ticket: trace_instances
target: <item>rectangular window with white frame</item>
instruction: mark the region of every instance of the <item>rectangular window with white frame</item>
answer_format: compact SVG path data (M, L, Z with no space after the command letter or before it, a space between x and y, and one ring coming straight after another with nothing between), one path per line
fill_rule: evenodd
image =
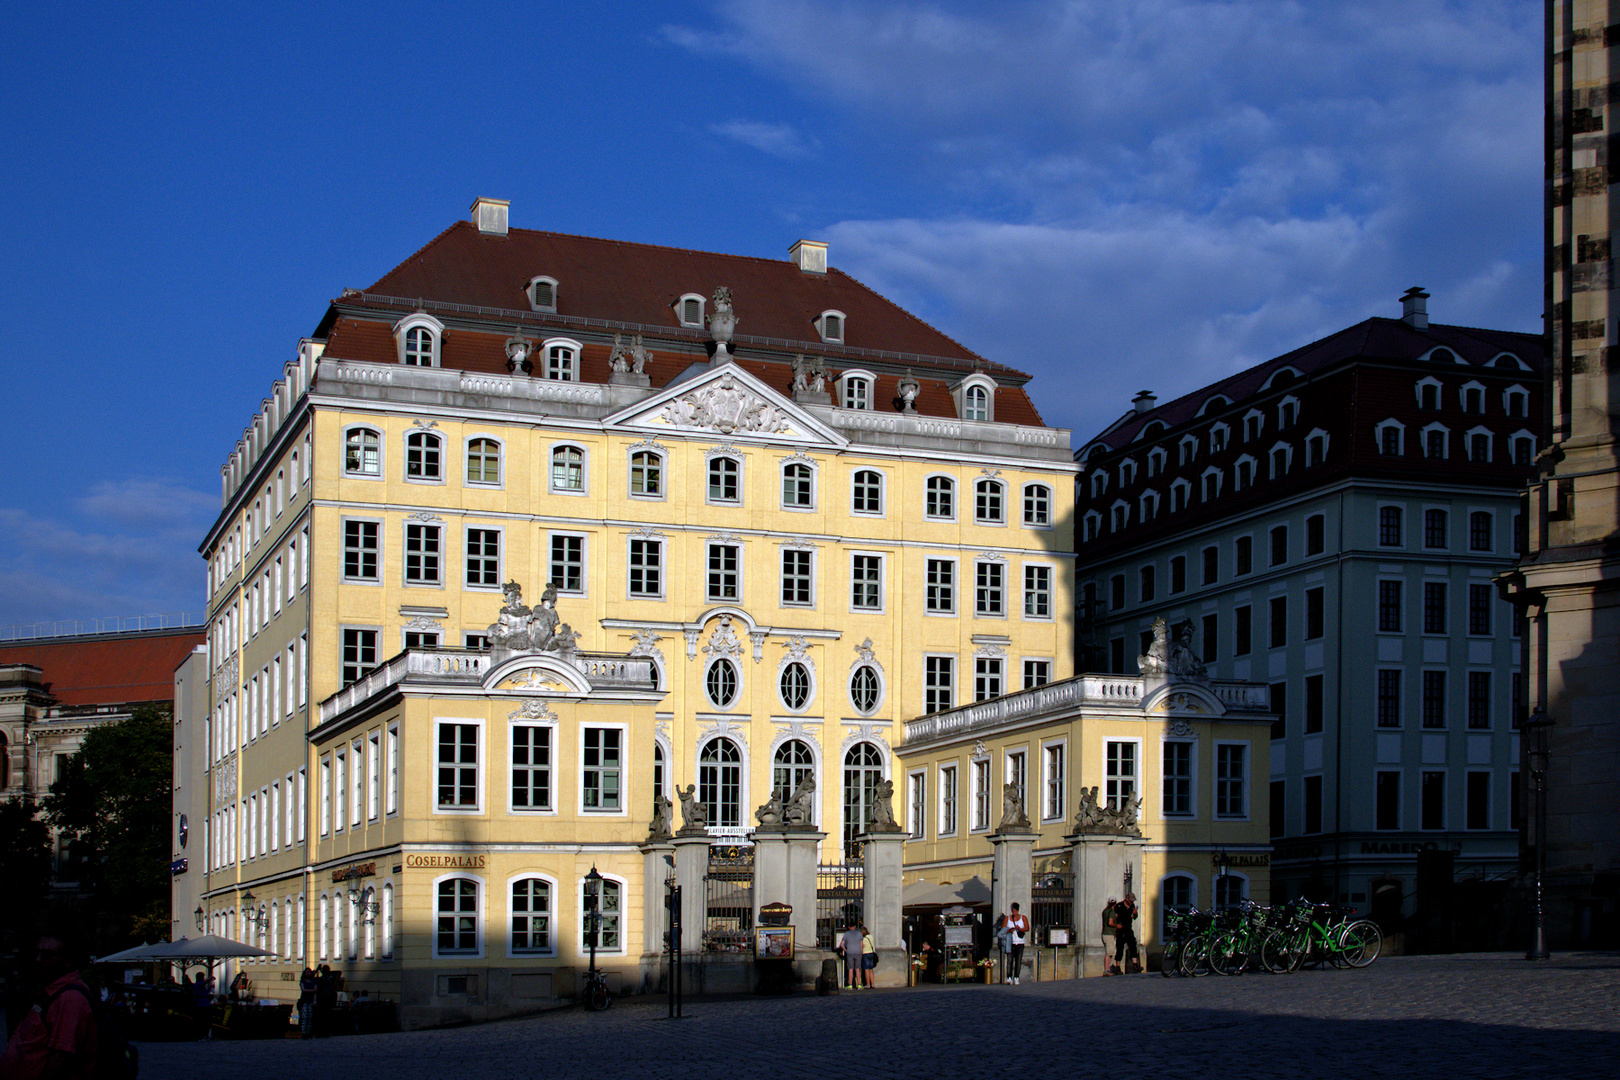
M1052 568L1044 565L1033 565L1025 564L1024 569L1024 618L1029 619L1048 620L1052 618Z
M955 657L947 655L925 655L923 712L927 714L946 710L954 707Z
M381 547L381 523L373 520L343 519L343 576L346 581L357 582L378 582Z
M908 775L907 830L912 839L924 839L926 835L926 811L927 805L926 770L912 770Z
M977 616L1000 617L1005 615L1005 576L1006 564L999 561L984 561L975 563L975 612Z
M1215 814L1217 818L1246 818L1248 814L1248 744L1220 742L1216 744L1215 802Z
M1005 758L1005 772L1004 783L1013 785L1016 789L1019 805L1024 808L1027 816L1028 808L1028 770L1027 753L1023 749L1006 753Z
M851 594L850 607L852 611L879 612L884 611L884 556L880 554L851 553Z
M362 739L355 739L351 745L352 779L350 813L350 820L356 828L360 827L364 819L364 794L366 778L364 756L364 743Z
M1038 659L1026 658L1023 662L1023 689L1029 689L1046 685L1051 681L1052 663L1049 659Z
M975 693L974 698L975 702L985 701L1002 696L1005 690L1004 663L1002 657L978 656L975 660Z
M991 784L991 761L987 758L980 758L971 761L971 790L970 794L972 815L970 827L973 831L983 831L990 828Z
M629 541L628 558L628 592L631 597L662 599L664 591L664 549L662 540L631 537Z
M346 686L356 681L377 664L377 630L368 628L344 627L342 631L341 682Z
M381 731L370 734L368 739L367 752L367 817L369 821L376 821L380 818L382 777Z
M1140 745L1139 740L1106 740L1104 753L1105 771L1104 801L1106 805L1116 810L1122 810L1125 804L1138 798L1140 783L1139 773Z
M1166 817L1192 817L1195 812L1195 744L1187 741L1167 741L1162 744L1162 814Z
M781 554L781 606L807 607L814 603L813 550L796 547L783 547Z
M511 811L515 813L548 812L554 809L552 776L553 730L550 726L532 723L513 722L510 732L511 761L510 772Z
M501 573L501 530L492 528L468 527L465 534L465 585L470 588L499 588Z
M939 837L956 836L958 815L958 767L954 764L939 767L939 815L937 833Z
M1043 821L1061 821L1066 815L1066 742L1046 743L1043 747L1043 794L1042 817Z
M583 535L573 534L551 533L550 541L549 581L557 586L559 592L583 595L586 590L586 539Z
M625 731L621 727L587 726L581 732L581 787L582 809L588 812L622 812L624 756L623 752Z
M931 559L925 561L925 611L934 614L955 614L955 561L948 559Z
M400 729L398 724L391 724L387 730L387 749L388 765L386 793L386 813L392 815L399 810L399 781L401 748L400 747Z
M482 808L480 763L482 756L482 724L473 719L437 719L435 723L435 784L436 790L435 813L478 812Z
M710 542L707 547L706 599L711 602L741 602L741 565L742 557L740 545Z
M344 831L346 824L347 774L346 768L347 760L346 751L337 751L333 759L332 823L334 833Z

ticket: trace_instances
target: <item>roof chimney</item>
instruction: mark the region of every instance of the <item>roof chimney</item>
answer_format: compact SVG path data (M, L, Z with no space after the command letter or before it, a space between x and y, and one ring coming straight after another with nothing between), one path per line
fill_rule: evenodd
M827 272L827 243L800 239L790 249L790 259L796 263L801 271L812 273L823 274Z
M504 236L508 234L508 217L509 201L480 197L471 205L472 219L482 234Z
M1136 414L1142 414L1151 410L1156 402L1156 396L1149 390L1144 390L1131 400Z
M1426 301L1430 295L1420 287L1415 286L1408 289L1402 297L1403 310L1402 321L1419 330L1427 330L1429 325L1426 307Z

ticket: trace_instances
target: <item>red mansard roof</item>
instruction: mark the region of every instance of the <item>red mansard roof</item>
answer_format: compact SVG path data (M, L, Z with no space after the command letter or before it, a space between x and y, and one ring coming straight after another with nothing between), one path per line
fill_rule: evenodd
M34 640L0 645L0 665L31 664L43 669L42 681L62 706L118 705L136 703L171 703L174 697L173 673L197 645L205 643L205 632L199 628L146 633Z

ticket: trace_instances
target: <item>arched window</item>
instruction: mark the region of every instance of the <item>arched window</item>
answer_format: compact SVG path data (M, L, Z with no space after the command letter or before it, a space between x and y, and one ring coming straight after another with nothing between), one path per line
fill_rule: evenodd
M795 661L785 665L780 677L780 691L783 704L789 711L796 712L802 710L810 701L812 686L810 673L805 664Z
M803 740L788 740L776 749L773 759L772 784L772 796L785 801L795 792L803 781L814 777L814 758L810 748Z
M597 911L599 915L597 946L598 951L612 953L623 951L623 882L604 877L598 884ZM581 914L581 947L589 949L591 934L588 921L589 906L586 901L586 883L581 882L579 901L579 910Z
M843 835L845 856L853 858L859 856L859 845L855 838L871 824L877 784L883 777L883 757L881 751L870 742L859 742L845 754L843 773Z
M403 363L408 366L433 366L433 333L427 326L416 326L406 330Z
M1026 526L1043 527L1051 525L1051 488L1040 484L1028 484L1023 488L1023 522Z
M852 377L846 379L844 383L843 406L850 409L868 410L872 408L871 389L870 381L861 377Z
M954 506L954 483L949 477L939 476L932 476L927 478L925 486L925 515L932 518L952 519L955 515Z
M882 695L882 687L880 678L876 670L869 664L862 664L854 669L851 676L850 690L851 700L857 711L867 716L877 709Z
M437 882L435 900L435 919L436 923L435 956L466 956L477 955L479 951L479 925L478 900L479 884L475 879L463 877L448 877Z
M564 444L553 448L551 456L551 489L555 492L583 492L585 488L584 478L585 460L584 452L580 447Z
M551 930L552 898L551 882L539 877L521 877L511 881L510 908L510 950L513 955L545 955L553 952Z
M500 483L501 446L495 439L483 438L476 438L469 441L467 451L466 482L470 484L494 485Z
M367 428L353 428L346 433L344 473L351 475L370 476L380 476L380 437L377 431Z
M981 421L987 421L989 417L989 397L988 392L983 386L969 386L964 393L963 419Z
M545 378L561 381L577 381L579 377L577 366L577 350L572 344L551 344L545 347Z
M709 825L721 827L739 827L742 823L741 756L737 745L729 738L721 737L712 740L705 746L699 760L698 800L707 808Z
M1161 879L1161 902L1159 906L1161 922L1161 934L1164 934L1164 920L1170 913L1196 907L1197 897L1197 879L1188 874L1171 874Z
M737 459L724 456L711 458L708 464L708 500L712 503L740 503L740 468Z
M975 483L975 520L980 523L997 524L1004 522L1005 518L1004 496L1003 485L998 481L983 479Z
M813 471L810 466L801 462L784 465L782 472L782 504L784 508L808 509L814 507Z
M653 451L637 451L630 456L630 493L633 497L662 498L664 493L662 482L663 457Z
M406 437L406 478L412 480L440 480L442 476L441 455L442 441L438 435L425 431L413 431Z
M714 661L709 668L705 678L705 685L708 696L712 704L723 709L728 707L737 699L739 678L736 666L730 659L722 657Z
M881 514L883 510L882 500L883 478L881 473L875 470L859 470L853 474L852 491L852 509L853 513L872 514Z
M1214 906L1217 911L1239 906L1248 896L1248 880L1242 874L1229 874L1214 878Z

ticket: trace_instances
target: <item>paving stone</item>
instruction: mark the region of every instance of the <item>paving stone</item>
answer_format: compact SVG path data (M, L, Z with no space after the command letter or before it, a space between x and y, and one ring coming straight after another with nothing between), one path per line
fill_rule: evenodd
M688 1000L684 1020L669 1021L664 999L621 1000L603 1014L570 1009L509 1021L443 1030L301 1041L141 1043L143 1076L229 1075L234 1080L334 1075L350 1080L409 1080L491 1072L498 1076L750 1080L848 1070L867 1077L937 1078L983 1070L989 1075L1173 1076L1191 1078L1338 1076L1424 1078L1531 1076L1542 1078L1611 1076L1620 1058L1620 954L1581 953L1533 964L1514 954L1383 958L1366 970L1172 979L1151 975L1005 986L958 985L765 999Z

